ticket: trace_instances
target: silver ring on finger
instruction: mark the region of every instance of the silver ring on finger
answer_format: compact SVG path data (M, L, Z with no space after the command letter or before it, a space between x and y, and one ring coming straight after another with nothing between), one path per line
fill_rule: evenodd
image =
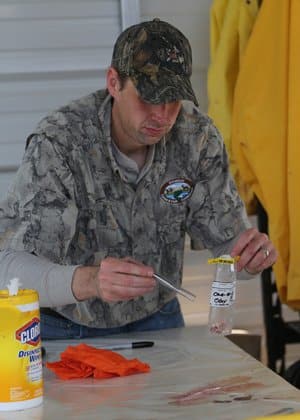
M265 259L268 258L269 254L270 256L270 251L265 247L261 247L261 251L263 252Z

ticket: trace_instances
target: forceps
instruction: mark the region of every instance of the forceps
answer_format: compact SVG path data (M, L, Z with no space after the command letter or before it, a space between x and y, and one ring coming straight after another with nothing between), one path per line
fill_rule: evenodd
M196 298L196 295L187 290L182 288L178 288L173 285L158 275L154 273L153 276L156 280L164 286L169 288L170 289L175 291L179 294L192 301Z

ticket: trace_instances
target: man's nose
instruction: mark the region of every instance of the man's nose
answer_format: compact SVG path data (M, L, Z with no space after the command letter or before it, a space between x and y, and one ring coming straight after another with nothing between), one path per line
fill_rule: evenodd
M152 105L151 113L157 122L165 122L168 120L169 108L168 104L159 104L155 105Z

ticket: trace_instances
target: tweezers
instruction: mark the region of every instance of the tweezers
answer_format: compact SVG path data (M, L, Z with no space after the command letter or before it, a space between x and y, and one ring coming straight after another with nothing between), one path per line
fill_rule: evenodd
M178 288L173 285L158 275L154 273L153 276L156 280L164 286L169 288L170 289L175 291L179 294L192 301L196 298L196 295L195 295L189 291L183 288Z

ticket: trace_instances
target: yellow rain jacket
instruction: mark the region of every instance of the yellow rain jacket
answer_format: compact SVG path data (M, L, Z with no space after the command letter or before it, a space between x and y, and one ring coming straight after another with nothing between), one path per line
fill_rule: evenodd
M222 134L229 155L231 171L237 183L240 192L247 206L248 213L254 213L253 194L245 184L238 178L238 174L231 150L231 123L234 91L241 60L259 9L257 0L215 0L212 5L210 11L210 64L208 72L208 96L209 104L208 113Z
M277 286L281 301L296 309L300 309L300 166L298 161L300 154L300 0L264 0L259 13L251 36L249 40L237 81L235 90L232 126L232 153L238 165L241 177L253 190L268 213L269 229L270 237L279 252L279 258L274 267Z

